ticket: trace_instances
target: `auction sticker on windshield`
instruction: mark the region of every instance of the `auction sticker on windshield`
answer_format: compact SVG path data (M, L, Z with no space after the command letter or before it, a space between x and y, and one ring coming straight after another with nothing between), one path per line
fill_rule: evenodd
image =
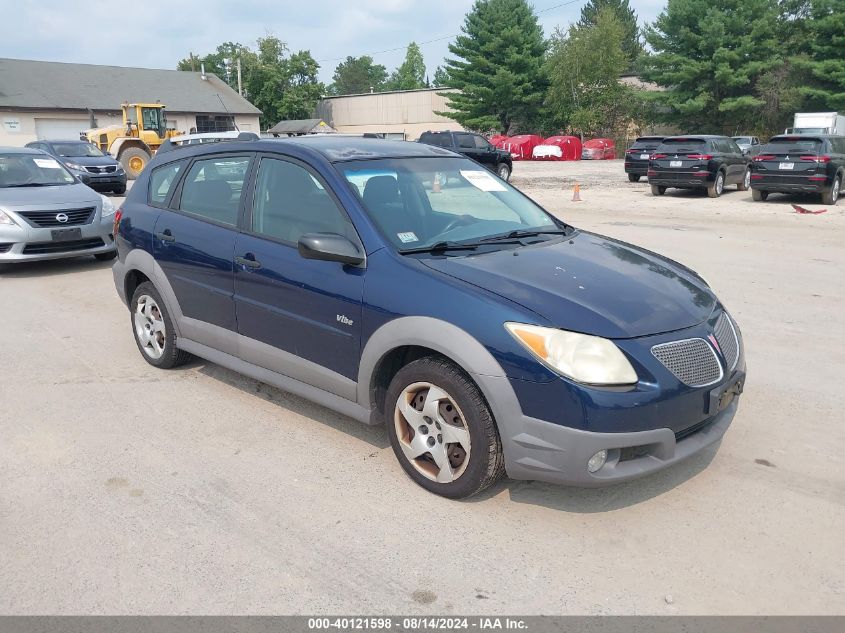
M485 171L479 171L461 170L459 174L481 191L489 192L496 191L507 191L501 182L497 181L491 174Z
M418 241L418 239L414 232L402 232L397 234L397 238L398 237L402 243L409 243Z
M61 168L57 161L53 159L45 159L35 158L34 162L39 168L59 169Z

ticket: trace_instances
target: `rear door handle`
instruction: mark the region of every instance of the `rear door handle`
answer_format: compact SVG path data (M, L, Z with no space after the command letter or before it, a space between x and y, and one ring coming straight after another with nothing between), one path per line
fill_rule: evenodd
M162 232L156 233L157 238L164 242L175 242L175 238L169 229L166 229Z
M254 258L251 254L247 254L247 256L241 257L242 256L237 256L234 258L236 263L245 267L253 269L257 269L261 267L261 263Z

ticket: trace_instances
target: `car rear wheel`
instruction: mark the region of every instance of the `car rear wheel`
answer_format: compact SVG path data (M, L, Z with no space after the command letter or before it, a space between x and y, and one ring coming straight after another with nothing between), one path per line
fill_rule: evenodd
M743 179L738 185L738 191L746 191L750 188L751 178L751 170L747 168L744 174Z
M661 196L665 194L666 188L665 186L661 186L652 184L651 187L651 191L652 195L659 196Z
M142 357L150 364L158 368L167 369L183 364L190 358L190 354L176 347L176 337L173 325L160 294L152 283L144 282L138 286L133 295L130 305L130 314L133 333Z
M841 186L841 176L837 175L834 180L830 190L822 192L822 203L828 205L836 205L838 200Z
M752 199L755 201L766 201L770 192L757 189L752 189Z
M628 178L630 182L637 182L641 179L639 174L635 174L629 173Z
M501 443L491 411L477 386L459 367L445 358L430 356L412 362L399 370L391 382L386 395L386 423L391 445L400 464L411 479L430 492L455 499L468 497L486 489L504 474L504 461Z
M502 163L497 166L496 172L499 177L504 180L508 181L511 173L511 169L506 163Z
M710 198L715 198L719 197L722 193L724 189L724 183L725 179L724 172L720 171L719 170L713 183L707 187L707 193Z

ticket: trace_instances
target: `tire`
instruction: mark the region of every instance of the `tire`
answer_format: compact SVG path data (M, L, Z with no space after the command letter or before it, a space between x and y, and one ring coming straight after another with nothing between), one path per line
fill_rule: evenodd
M113 191L114 194L120 196L124 195L126 192L126 185L115 188Z
M398 371L387 390L385 422L392 447L399 463L411 479L430 492L452 499L460 499L474 495L496 482L504 473L504 460L501 442L491 411L476 384L455 364L442 357L430 356L413 361Z
M504 163L500 163L496 168L496 172L499 177L503 180L508 181L511 174L511 167Z
M137 287L130 303L130 322L135 340L142 357L150 364L161 369L170 369L183 364L190 359L190 354L176 347L176 337L173 325L160 294L151 282L144 282ZM141 335L144 331L154 333L154 337ZM158 325L161 329L155 330L154 325Z
M718 198L722 193L724 188L725 174L722 170L718 171L715 179L713 183L707 187L707 193L708 197L713 198Z
M664 195L666 191L666 187L665 186L653 185L652 183L651 187L651 191L652 195L659 196L660 196Z
M93 256L100 261L111 261L117 257L117 250L112 251L103 253L98 253Z
M747 168L744 174L743 179L737 186L738 191L746 191L750 189L751 175L751 170Z
M752 199L759 202L762 201L766 201L770 193L767 191L756 189L752 189Z
M822 203L828 205L836 205L838 201L842 179L841 174L837 174L835 177L830 190L822 192Z
M149 162L151 157L147 152L140 148L136 147L129 147L122 151L119 156L119 161L126 172L128 179L133 180L137 178ZM141 161L140 165L135 163L139 160Z
M638 174L628 173L628 178L629 182L639 182L641 176Z

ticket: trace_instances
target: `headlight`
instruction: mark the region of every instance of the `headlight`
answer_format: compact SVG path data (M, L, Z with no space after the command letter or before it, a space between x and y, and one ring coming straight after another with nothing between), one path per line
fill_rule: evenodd
M65 162L65 165L69 168L79 171L86 171L84 167L78 164L70 162Z
M114 205L108 197L101 195L102 203L102 209L101 216L104 218L113 215L115 211Z
M636 383L638 379L635 371L625 356L612 341L599 337L532 325L510 322L505 324L506 329L527 349L542 362L555 371L578 382L593 385L624 385Z
M0 210L0 225L14 225L16 224L12 218L4 212L5 211Z

